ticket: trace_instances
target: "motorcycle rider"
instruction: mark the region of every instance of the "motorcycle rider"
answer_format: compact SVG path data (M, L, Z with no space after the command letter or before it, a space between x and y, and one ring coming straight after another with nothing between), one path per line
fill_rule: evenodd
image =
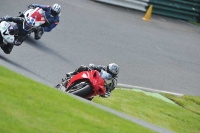
M34 31L35 33L35 38L36 40L40 39L44 32L49 32L58 25L59 21L59 18L61 14L61 7L60 5L55 3L56 4L51 5L53 6L46 5L32 4L27 7L30 8L34 8L38 7L43 9L45 12L46 19L47 23L45 23L44 27L41 27Z
M0 23L1 36L0 37L0 43L1 49L5 52L3 53L10 54L10 52L11 52L14 45L14 41L16 36L18 36L19 32L18 26L14 23L8 23L4 21L5 22Z
M63 79L62 86L66 86L67 82L68 84L68 80L66 80L66 79L70 79L72 76L77 74L83 71L94 70L100 71L99 72L101 77L109 83L105 86L106 88L106 93L105 95L101 95L101 97L105 97L106 98L110 96L111 92L112 91L114 90L117 84L117 79L119 71L119 66L115 63L112 63L108 64L108 66L104 66L100 65L89 64L89 66L82 65L77 69L73 72L70 72L66 74L66 78L67 77L64 81ZM91 100L94 98L92 97L87 100Z
M35 20L34 18L30 17L29 16L25 18L19 17L14 17L6 16L2 18L1 17L0 22L3 21L12 22L16 23L19 30L19 32L18 36L15 36L15 39L13 44L17 46L21 45L25 39L26 40L29 37L31 33L31 29L34 28Z

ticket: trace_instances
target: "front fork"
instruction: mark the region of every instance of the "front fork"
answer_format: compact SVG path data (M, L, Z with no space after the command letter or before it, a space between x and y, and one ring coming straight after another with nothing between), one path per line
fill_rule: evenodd
M63 91L66 91L66 86L68 82L68 80L64 79L66 80L61 80L63 81L59 84L54 87Z

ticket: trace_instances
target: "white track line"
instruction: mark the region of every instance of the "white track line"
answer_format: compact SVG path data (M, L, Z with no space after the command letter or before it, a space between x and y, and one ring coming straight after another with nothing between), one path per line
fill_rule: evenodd
M142 90L152 92L159 93L163 93L172 94L179 97L183 96L185 94L182 94L171 92L159 90L154 89L150 88L143 87L130 85L122 84L117 84L117 87L129 88L133 88Z

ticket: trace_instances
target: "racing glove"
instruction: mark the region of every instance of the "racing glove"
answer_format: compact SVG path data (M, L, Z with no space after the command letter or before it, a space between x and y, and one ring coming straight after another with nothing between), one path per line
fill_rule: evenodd
M12 17L9 16L5 16L1 18L0 21L0 22L2 21L6 21L10 20L8 19Z
M35 8L35 4L31 4L27 7L30 8Z
M110 97L111 92L110 94L110 92L106 92L104 95L100 95L101 97L106 98Z

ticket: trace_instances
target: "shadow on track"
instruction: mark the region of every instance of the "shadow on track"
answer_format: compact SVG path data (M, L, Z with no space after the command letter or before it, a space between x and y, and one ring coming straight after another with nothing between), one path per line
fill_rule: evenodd
M12 61L1 55L0 54L0 59L18 68L23 70L36 76L41 78L42 79L46 79L44 78L30 70L24 67L17 63Z
M44 52L50 55L52 54L65 62L67 62L73 65L73 63L59 54L55 51L45 46L41 41L39 42L34 39L35 38L30 37L26 40L24 41L30 45L30 46L34 47L39 50Z

